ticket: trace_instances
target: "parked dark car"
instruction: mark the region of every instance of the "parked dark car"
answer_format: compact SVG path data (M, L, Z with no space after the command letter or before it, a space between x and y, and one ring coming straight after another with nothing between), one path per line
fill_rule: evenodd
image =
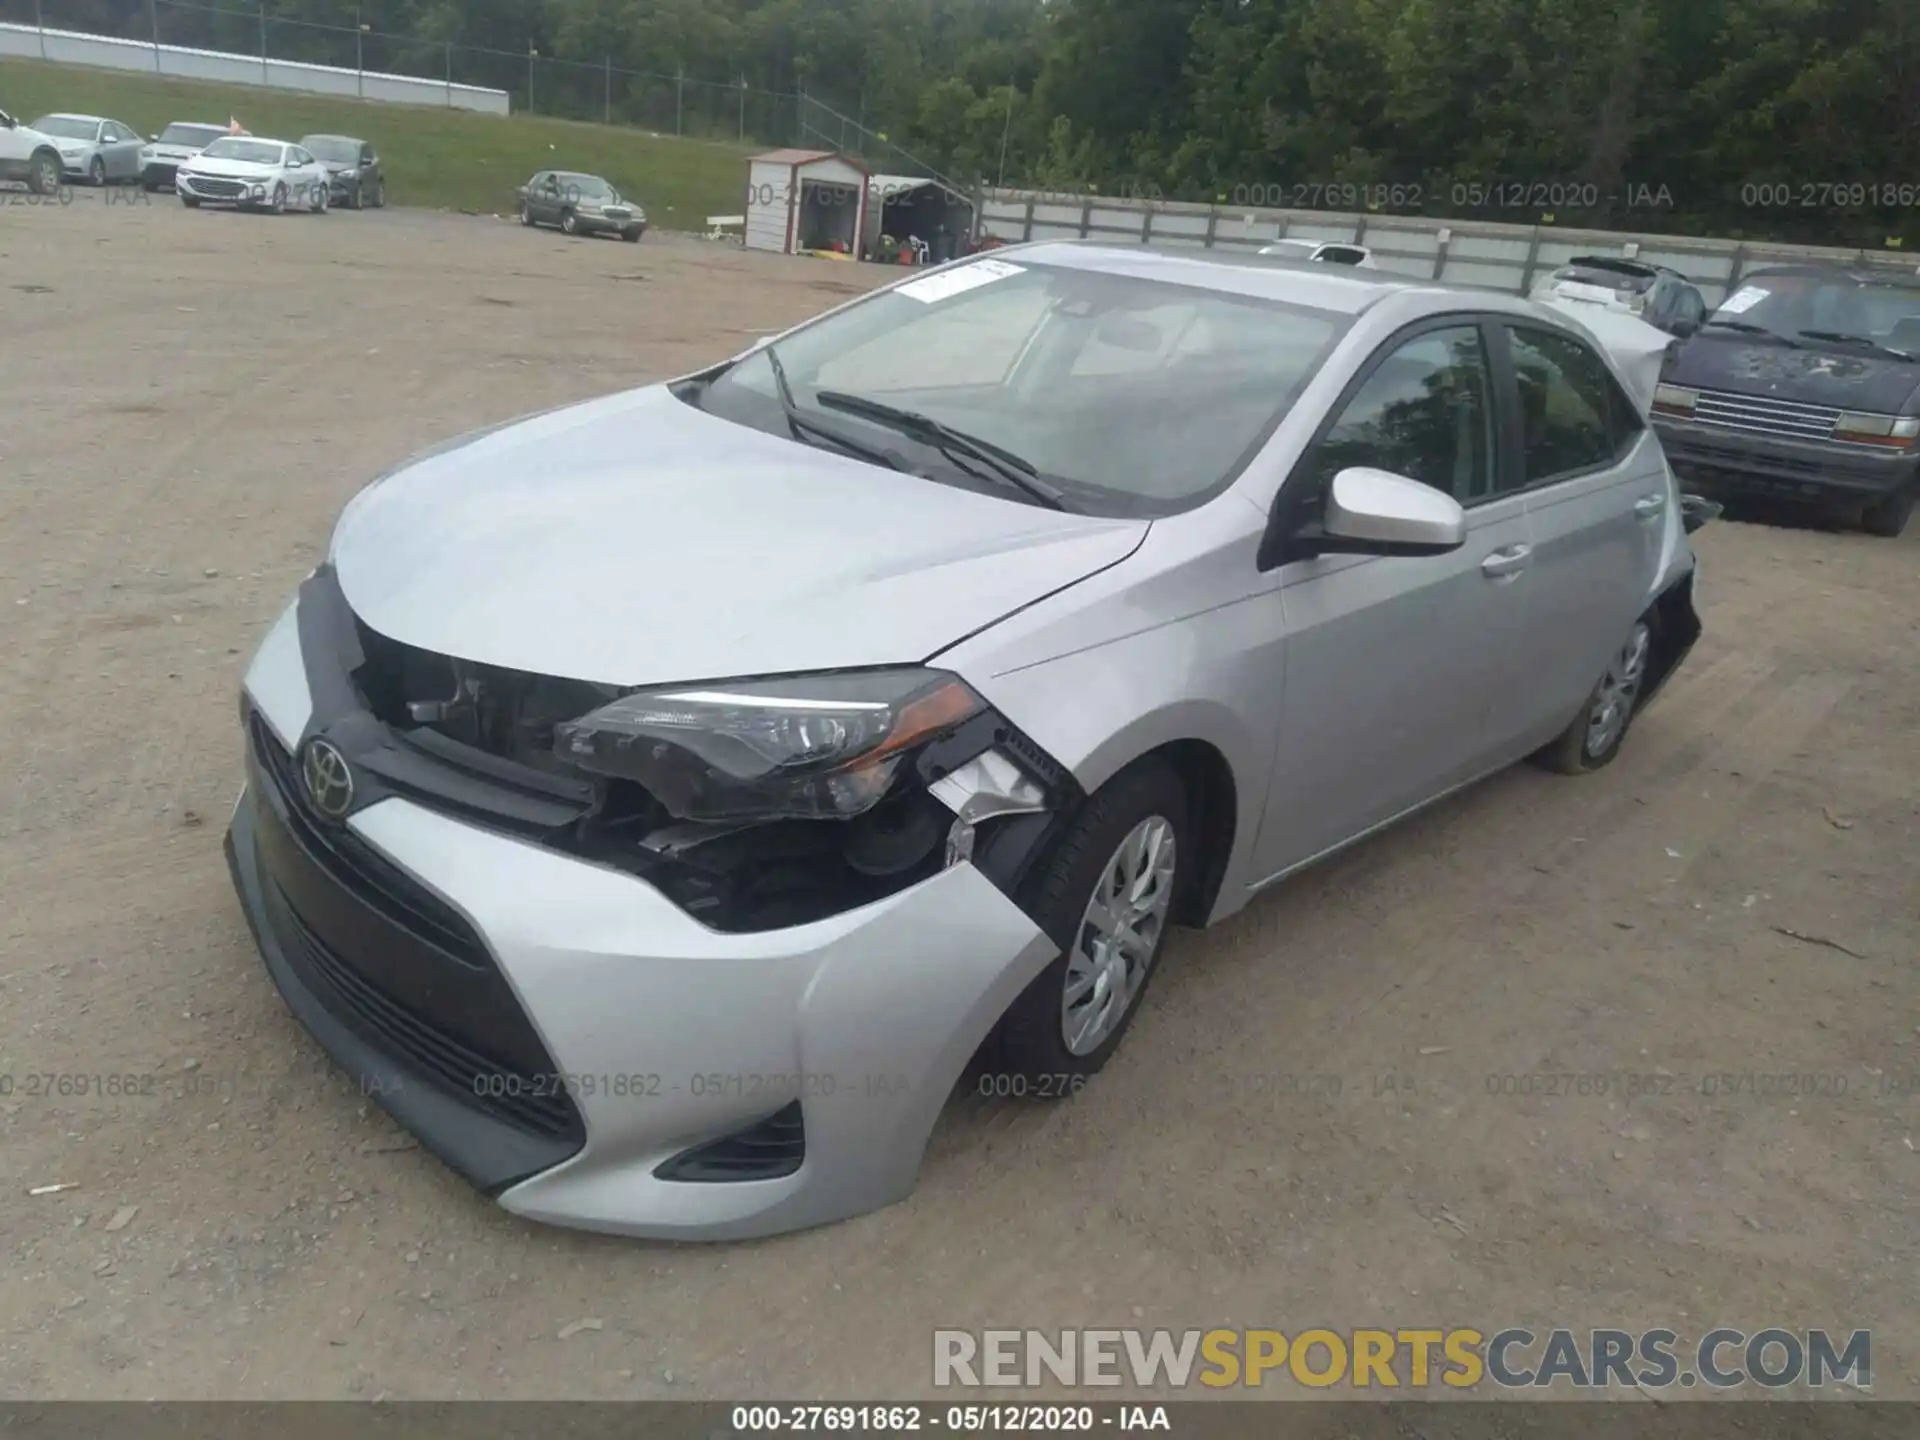
M372 143L355 137L316 134L303 137L299 144L325 165L329 173L332 203L352 209L380 207L384 205L384 175L379 157Z
M1636 316L1648 324L1681 338L1691 336L1703 323L1707 308L1702 293L1686 276L1669 267L1619 256L1576 256L1534 287L1534 298L1582 301Z
M647 227L645 209L620 195L615 187L602 177L577 172L545 171L536 174L518 190L517 208L520 221L527 226L552 225L569 235L605 233L618 234L623 241L638 242Z
M1920 479L1920 277L1816 265L1791 265L1753 272L1667 361L1652 409L1655 425L1674 470L1692 489L1721 500L1751 498L1793 501L1856 520L1871 534L1899 536L1911 516Z

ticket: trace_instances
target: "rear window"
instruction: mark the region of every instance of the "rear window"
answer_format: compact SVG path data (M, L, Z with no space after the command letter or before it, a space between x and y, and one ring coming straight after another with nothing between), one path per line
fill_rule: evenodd
M1532 485L1606 466L1618 459L1643 429L1640 417L1599 356L1583 342L1562 333L1517 326L1510 329L1512 361L1522 410L1525 484Z
M1581 264L1577 262L1563 267L1554 274L1554 281L1589 285L1629 294L1640 294L1651 288L1657 277L1648 273L1636 273L1620 269Z
M184 146L207 146L227 133L223 128L218 126L175 123L167 126L160 134L160 143Z

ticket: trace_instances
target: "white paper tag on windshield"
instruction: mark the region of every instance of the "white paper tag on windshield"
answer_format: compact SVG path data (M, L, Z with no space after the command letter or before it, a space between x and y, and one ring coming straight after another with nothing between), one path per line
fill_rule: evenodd
M1023 273L1024 267L998 260L984 259L912 280L898 287L895 292L925 303L931 303L1004 278Z
M1727 299L1719 308L1719 313L1735 315L1743 313L1767 298L1770 292L1762 287L1745 286Z

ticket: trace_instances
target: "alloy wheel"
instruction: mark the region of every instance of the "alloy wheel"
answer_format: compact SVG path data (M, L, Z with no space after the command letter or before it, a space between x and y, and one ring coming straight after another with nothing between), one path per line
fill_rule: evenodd
M1067 1050L1077 1057L1096 1051L1120 1026L1144 983L1166 924L1173 897L1177 863L1175 832L1168 819L1154 813L1132 828L1107 862L1085 910L1067 957L1061 1005L1061 1034Z
M1589 713L1585 745L1587 756L1595 758L1604 755L1618 740L1630 716L1644 677L1650 642L1650 633L1646 623L1636 624L1627 641L1616 655L1601 683L1600 690Z

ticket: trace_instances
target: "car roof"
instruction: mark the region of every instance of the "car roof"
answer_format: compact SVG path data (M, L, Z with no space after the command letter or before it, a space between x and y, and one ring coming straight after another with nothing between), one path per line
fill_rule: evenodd
M316 132L303 137L302 143L318 140L330 140L357 145L362 145L369 143L359 137L337 134Z
M177 126L199 129L210 129L224 132L228 131L228 125L218 122L206 121L174 120L167 123L166 128Z
M611 184L605 177L589 172L581 172L566 170L555 170L551 172L557 177L596 180L602 183Z
M1578 267L1613 271L1626 275L1641 277L1679 274L1668 267L1632 258L1601 255L1579 255L1570 258L1557 268L1564 269Z
M1357 317L1378 303L1395 297L1413 301L1409 308L1426 314L1461 310L1506 313L1563 325L1554 311L1521 297L1467 286L1403 276L1387 271L1260 255L1252 248L1236 251L1165 246L1122 246L1088 240L1044 240L996 248L994 258L1122 275L1143 280L1191 286Z
M46 119L76 120L96 123L105 121L108 117L91 114L71 112L48 112L39 118Z
M1871 266L1852 266L1811 262L1798 262L1766 266L1746 271L1740 278L1739 284L1743 285L1756 278L1764 276L1797 276L1836 279L1846 279L1865 284L1880 284L1920 289L1920 275L1906 270L1894 270Z

